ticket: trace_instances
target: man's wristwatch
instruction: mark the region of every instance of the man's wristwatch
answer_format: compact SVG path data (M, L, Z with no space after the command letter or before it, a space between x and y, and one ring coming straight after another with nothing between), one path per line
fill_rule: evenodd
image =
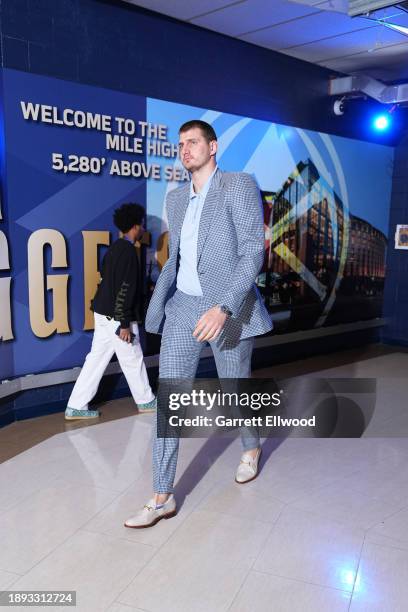
M221 311L229 317L233 316L232 315L232 312L228 307L224 305L220 305L220 307Z

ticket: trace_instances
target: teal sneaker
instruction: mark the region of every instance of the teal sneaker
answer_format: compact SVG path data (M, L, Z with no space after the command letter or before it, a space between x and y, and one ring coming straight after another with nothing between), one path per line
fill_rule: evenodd
M81 410L75 409L67 407L65 411L65 420L82 420L98 418L100 414L98 410L87 410L89 409Z
M157 398L154 398L154 399L147 403L141 404L137 404L139 414L140 413L148 413L156 411L157 407Z

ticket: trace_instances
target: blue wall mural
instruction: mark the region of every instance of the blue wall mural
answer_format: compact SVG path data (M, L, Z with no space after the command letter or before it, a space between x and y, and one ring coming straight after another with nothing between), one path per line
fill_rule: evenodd
M2 74L5 135L5 164L2 180L4 190L0 228L6 239L0 242L2 262L7 248L10 254L10 271L1 270L0 279L11 278L10 300L2 284L1 308L10 313L10 324L0 322L0 378L80 366L92 340L88 304L89 292L96 284L98 264L108 243L118 236L111 219L114 208L124 201L137 201L146 206L151 242L146 253L146 271L151 289L166 258L166 221L164 209L165 194L187 178L176 155L178 128L187 119L200 118L214 125L219 141L218 163L224 171L247 171L255 177L262 193L265 225L265 262L257 282L275 321L275 334L376 317L381 314L393 155L392 148L196 107L113 91L5 69ZM147 352L157 351L157 344L147 344Z

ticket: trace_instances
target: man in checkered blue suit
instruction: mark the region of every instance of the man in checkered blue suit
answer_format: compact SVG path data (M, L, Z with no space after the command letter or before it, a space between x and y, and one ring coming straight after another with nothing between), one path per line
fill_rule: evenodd
M272 322L255 285L255 280L263 263L264 249L263 214L257 185L250 175L243 173L225 173L218 169L216 162L217 138L212 126L200 120L193 120L182 125L179 131L180 160L191 175L191 181L168 194L166 203L169 231L169 257L160 274L146 317L146 330L152 333L162 333L159 374L161 379L194 379L202 347L207 341L212 348L219 378L244 378L250 376L253 337L272 330ZM136 515L125 522L126 526L135 528L152 526L162 519L176 515L176 504L173 493L179 438L160 438L156 435L153 451L153 480L154 496ZM244 451L235 476L236 483L244 483L256 478L260 453L259 435L253 429L240 432Z

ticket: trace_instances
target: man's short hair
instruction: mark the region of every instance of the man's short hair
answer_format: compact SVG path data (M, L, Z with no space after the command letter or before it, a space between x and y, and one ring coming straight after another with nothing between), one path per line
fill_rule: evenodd
M135 225L142 225L144 219L146 215L144 207L139 204L131 203L125 203L115 210L113 216L113 221L115 225L122 233L126 233Z
M181 126L179 130L179 134L187 131L191 129L197 128L201 129L203 135L208 142L217 141L217 136L212 126L206 122L198 119L194 119L186 122Z

